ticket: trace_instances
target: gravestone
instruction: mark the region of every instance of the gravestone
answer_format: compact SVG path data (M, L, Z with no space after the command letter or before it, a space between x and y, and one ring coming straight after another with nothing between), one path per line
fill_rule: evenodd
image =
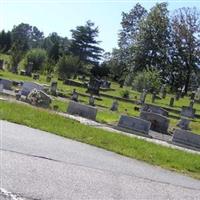
M92 94L89 96L89 105L94 106L95 106L95 100Z
M151 124L149 121L143 120L139 118L127 116L126 115L122 115L120 118L120 119L118 123L118 127L124 128L134 132L134 131L148 135Z
M89 83L88 82L88 87L87 92L92 94L99 95L99 92L101 84L101 80L97 78L93 77L91 77Z
M200 100L200 87L198 87L196 93L196 94L195 96L197 100Z
M21 90L20 94L24 96L28 96L28 95L33 89L42 90L43 92L44 88L42 85L41 85L37 83L31 82L24 82L22 86L22 90Z
M177 124L177 126L181 128L182 129L186 130L190 130L189 126L190 120L185 118L181 118L181 119Z
M164 85L166 84L162 85L161 90L160 88L161 98L165 99L166 97L166 85Z
M195 91L192 91L190 98L191 97L190 99L193 100L195 99Z
M174 106L174 99L175 101L174 97L171 97L170 100L169 106L172 107Z
M83 117L86 118L93 120L96 120L97 110L96 108L88 105L81 104L77 102L73 101L70 101L69 104L67 111L67 113L74 115L78 115Z
M26 71L26 75L29 76L31 76L33 67L33 63L31 62L29 62L25 71Z
M3 69L4 60L0 59L0 70L4 70Z
M57 81L52 81L51 84L50 89L50 93L55 96L57 95Z
M141 111L150 112L156 113L164 116L168 117L168 111L167 111L164 109L158 106L154 105L147 105L147 104L143 106L141 110Z
M20 70L20 75L25 76L26 75L26 71L24 70Z
M34 89L29 93L27 98L30 104L37 106L44 107L44 108L48 108L50 104L52 101L51 97L44 92L40 90Z
M169 119L166 117L162 115L155 113L151 112L147 112L143 111L140 114L140 118L148 121L151 122L151 126L150 128L151 130L166 134L169 132L167 132L169 125Z
M4 85L3 86L3 89L8 90L12 90L12 81L7 79L4 79L0 78L0 84Z
M196 117L195 116L195 114L196 110L190 107L183 106L181 112L181 116L192 118Z
M114 111L118 111L118 108L119 104L117 100L114 100L110 109L110 110Z
M0 84L0 93L4 92L3 91L3 84Z
M101 83L101 87L104 88L110 88L111 84L112 83L106 80L102 80Z
M140 96L140 100L141 104L144 104L146 99L147 91L146 89L143 89L143 91Z
M184 130L176 129L174 132L172 140L172 142L178 143L189 146L197 148L200 148L200 135L192 133L192 132Z
M176 93L176 96L175 97L177 101L180 99L182 89L180 88L179 87Z
M77 94L76 89L74 89L72 95L71 100L74 101L78 102L78 92Z

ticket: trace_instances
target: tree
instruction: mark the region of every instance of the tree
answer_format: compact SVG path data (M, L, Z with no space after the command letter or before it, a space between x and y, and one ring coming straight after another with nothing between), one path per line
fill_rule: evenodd
M71 76L76 74L79 66L79 61L78 57L75 57L71 55L65 56L67 55L63 55L59 60L57 64L57 68L59 77L64 80L64 79L69 78L71 78Z
M33 63L32 73L33 72L43 71L45 67L47 60L47 52L43 49L36 48L38 49L33 49L29 50L25 56L25 68L27 68L29 63Z
M103 50L99 47L98 46L100 42L96 40L96 37L98 37L98 32L99 34L98 27L94 27L94 23L90 21L87 21L85 26L77 26L75 30L71 30L72 34L72 38L71 43L70 50L74 56L77 56L82 63L95 65L98 64L99 61L101 57L101 54Z
M182 8L175 11L173 16L172 19L172 35L173 39L172 60L172 64L173 70L174 72L176 68L176 74L178 79L180 80L178 81L183 80L185 87L185 93L187 94L189 87L190 80L193 73L197 73L198 69L200 65L200 11L195 8Z
M131 9L129 13L122 12L122 19L121 24L122 28L120 31L119 35L119 39L118 43L120 48L129 48L135 43L136 37L139 31L139 25L141 21L147 14L147 13L146 9L142 7L138 2L134 7L135 8Z
M135 70L141 70L149 68L149 69L154 68L161 71L161 75L165 76L165 68L167 67L168 63L167 64L169 41L169 20L167 7L167 3L157 3L150 11L146 18L141 21L139 28L139 34L137 34L137 39L136 43L132 48L132 50L134 54L134 62Z
M6 32L3 30L0 32L0 52L5 53L9 52L8 51L11 47L11 33L10 31Z

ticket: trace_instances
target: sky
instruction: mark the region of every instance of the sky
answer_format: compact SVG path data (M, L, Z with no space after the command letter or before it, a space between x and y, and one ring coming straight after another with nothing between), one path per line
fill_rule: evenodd
M144 7L148 10L152 7L158 2L163 2L159 0L89 0L0 0L0 30L12 30L13 26L22 23L27 23L33 26L35 26L46 35L47 37L49 33L56 32L61 36L71 38L71 34L70 30L76 28L76 26L83 25L85 24L87 20L91 20L99 29L99 38L97 39L101 41L100 47L107 51L112 51L112 48L117 48L118 34L121 28L120 23L122 18L120 13L130 11L134 6L138 2ZM200 10L200 0L166 0L165 2L168 2L168 8L171 14L175 9L183 7L198 7Z

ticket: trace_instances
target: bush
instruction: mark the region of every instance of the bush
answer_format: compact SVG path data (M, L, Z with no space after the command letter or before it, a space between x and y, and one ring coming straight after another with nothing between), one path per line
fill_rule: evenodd
M160 91L159 90L161 84L161 80L159 72L155 70L144 70L143 72L139 72L136 76L133 82L133 88L140 92L144 89L148 90L149 92L158 91Z
M76 74L79 67L79 59L76 57L70 55L68 56L64 56L60 57L60 58L57 64L57 69L59 78L63 79L63 80L67 78L71 78L71 76Z
M43 71L47 62L47 55L46 51L42 49L36 48L37 49L32 49L27 52L24 59L24 63L25 69L28 67L28 63L30 62L34 63L33 64L32 72Z
M121 97L124 98L129 98L130 92L128 90L124 90L120 92Z

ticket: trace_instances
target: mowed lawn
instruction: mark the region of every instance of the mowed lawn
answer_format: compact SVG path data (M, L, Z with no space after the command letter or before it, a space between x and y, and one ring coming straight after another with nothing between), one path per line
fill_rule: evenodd
M115 152L122 155L144 161L153 165L157 165L164 168L186 174L195 178L200 179L200 155L188 153L183 151L165 147L149 142L144 141L144 140L131 137L99 129L81 124L77 121L66 118L44 109L33 107L29 105L22 104L11 102L4 101L0 100L0 119L9 121L50 132L61 136L82 142L96 146L111 151Z

